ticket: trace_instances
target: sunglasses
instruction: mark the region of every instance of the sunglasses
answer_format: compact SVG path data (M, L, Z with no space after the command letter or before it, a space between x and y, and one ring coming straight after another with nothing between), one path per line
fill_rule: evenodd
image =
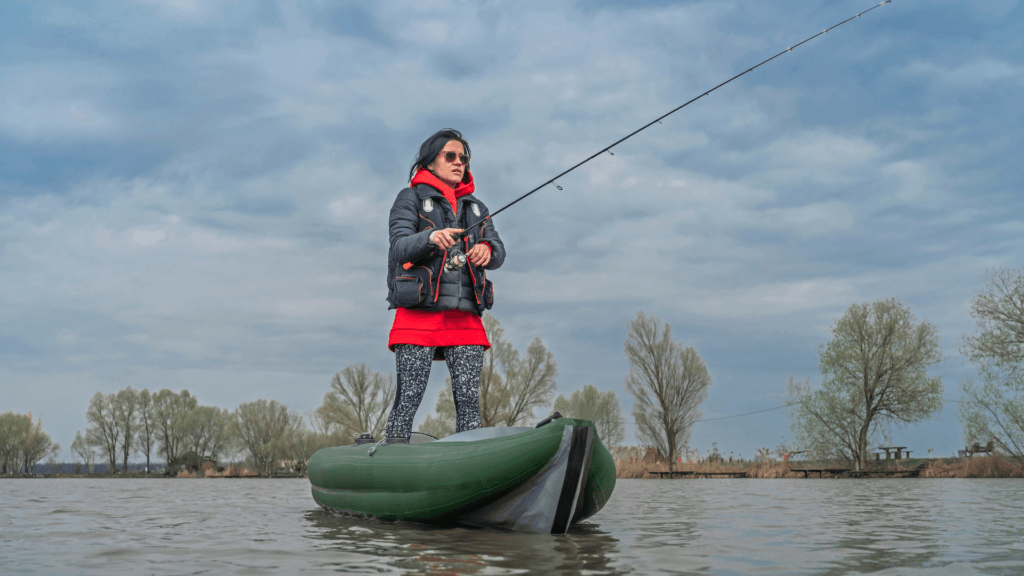
M452 151L444 152L444 157L447 162L452 163L458 158L464 165L468 165L470 158L467 154L458 154Z

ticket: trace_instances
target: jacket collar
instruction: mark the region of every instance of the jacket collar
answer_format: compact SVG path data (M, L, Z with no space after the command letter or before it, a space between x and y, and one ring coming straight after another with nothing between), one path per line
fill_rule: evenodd
M447 191L453 190L428 170L421 168L414 176L410 182L410 186L414 187L419 184L426 184L443 194ZM475 191L475 187L472 174L467 170L464 182L460 183L454 190L454 195L456 199L466 195L471 194Z

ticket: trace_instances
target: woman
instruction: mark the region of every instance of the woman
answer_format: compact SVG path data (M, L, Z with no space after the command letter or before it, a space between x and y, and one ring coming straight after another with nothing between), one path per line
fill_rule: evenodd
M490 220L472 229L489 215L487 208L475 196L473 178L469 170L470 147L459 131L444 128L421 144L419 154L410 171L410 186L400 192L390 211L390 245L388 271L389 309L397 309L389 338L389 348L396 353L397 377L396 397L386 425L387 442L408 442L414 418L427 385L432 360L445 360L451 374L456 415L456 432L480 428L478 392L484 352L490 345L481 320L482 313L493 305L493 288L484 271L499 268L506 257L503 245ZM465 255L464 263L452 257L460 252ZM467 229L468 233L462 238L452 236Z

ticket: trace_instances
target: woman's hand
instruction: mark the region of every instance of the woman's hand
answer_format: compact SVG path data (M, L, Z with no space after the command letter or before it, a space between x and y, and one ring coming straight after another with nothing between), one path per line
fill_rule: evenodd
M463 232L463 229L447 228L438 230L430 234L430 242L441 248L446 250L456 244L456 241L450 235Z
M486 266L489 262L491 258L491 249L489 244L483 243L478 243L467 254L467 258L470 263L476 266Z

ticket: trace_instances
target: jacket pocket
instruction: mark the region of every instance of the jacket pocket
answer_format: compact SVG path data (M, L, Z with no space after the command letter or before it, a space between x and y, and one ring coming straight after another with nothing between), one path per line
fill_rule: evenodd
M397 276L395 279L395 298L397 306L402 307L412 307L423 303L424 299L424 289L422 281L418 278L414 276Z
M485 280L485 283L481 300L481 305L484 310L488 310L492 308L493 304L493 283L489 280Z

